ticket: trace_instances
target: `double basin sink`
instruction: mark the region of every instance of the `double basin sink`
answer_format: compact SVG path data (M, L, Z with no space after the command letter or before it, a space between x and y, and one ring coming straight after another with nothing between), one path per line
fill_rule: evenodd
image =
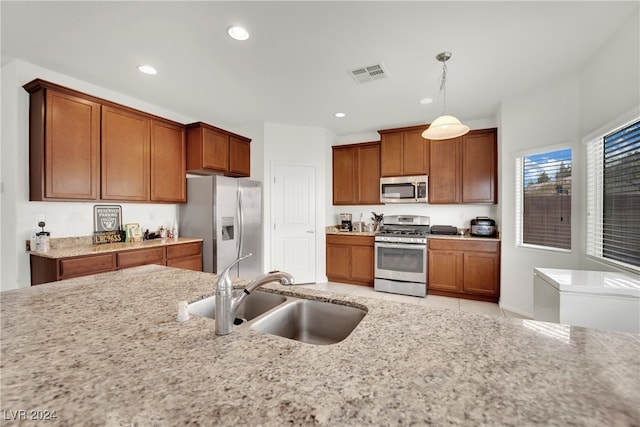
M234 324L238 325L245 323L249 325L250 329L291 339L311 344L322 345L337 343L345 339L355 328L366 314L365 310L355 307L326 302L287 296L263 291L253 291L245 300L243 305L239 307ZM215 319L215 295L189 304L187 309L189 313L209 318ZM235 295L243 290L233 290Z

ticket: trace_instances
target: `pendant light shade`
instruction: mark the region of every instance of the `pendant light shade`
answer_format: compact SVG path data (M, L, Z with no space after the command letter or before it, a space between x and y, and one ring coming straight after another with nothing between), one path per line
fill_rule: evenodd
M434 120L426 130L422 133L422 137L426 139L439 140L453 138L464 135L469 132L469 127L463 124L456 118L450 115L442 115Z
M452 55L450 52L442 52L436 56L437 60L443 63L443 71L441 79L440 91L443 93L443 111L442 115L435 119L426 130L421 134L424 139L439 140L454 138L461 136L469 132L469 127L460 122L456 117L445 114L446 106L446 74L447 70L446 65L446 61L450 59Z

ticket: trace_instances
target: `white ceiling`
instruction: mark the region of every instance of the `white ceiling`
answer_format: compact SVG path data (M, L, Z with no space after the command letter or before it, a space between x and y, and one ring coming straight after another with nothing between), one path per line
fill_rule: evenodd
M447 111L466 121L493 117L500 102L578 70L640 4L636 1L435 2L427 1L395 2L339 1L321 2L239 2L52 2L1 2L2 26L2 65L15 58L124 94L177 113L229 129L252 126L265 121L326 128L338 135L370 132L379 129L426 123L442 112L442 100L438 92L442 66L434 57L446 49L454 54L448 63ZM385 66L390 78L357 85L347 70L380 62ZM246 43L229 39L225 29L232 24L244 25L252 35ZM137 64L152 63L160 72L155 76L145 76L136 70ZM430 105L420 105L419 100L428 96L436 101ZM332 115L339 110L348 114L340 120Z

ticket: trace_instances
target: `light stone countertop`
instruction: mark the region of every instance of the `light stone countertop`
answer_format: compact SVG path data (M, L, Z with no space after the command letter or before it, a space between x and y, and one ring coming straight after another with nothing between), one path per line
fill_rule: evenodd
M339 426L390 425L514 426L627 426L640 424L640 335L596 330L517 319L498 317L354 296L346 296L293 286L267 285L269 291L362 306L369 312L348 338L334 345L316 346L250 330L247 325L235 326L232 334L220 337L214 334L214 320L195 316L183 323L176 322L178 300L195 300L213 292L214 275L160 266L144 266L0 293L1 319L1 406L4 426L19 425L8 416L19 411L55 411L57 420L37 425L163 426L184 425L258 426L303 425Z
M57 240L67 241L67 244L60 244L56 245L52 244L52 248L46 252L41 252L31 251L27 253L34 255L47 258L56 259L79 256L83 256L137 249L141 249L203 241L203 238L178 237L178 240L168 239L155 239L139 242L123 242L95 245L91 243L91 238L78 238L76 241L71 238L62 238Z

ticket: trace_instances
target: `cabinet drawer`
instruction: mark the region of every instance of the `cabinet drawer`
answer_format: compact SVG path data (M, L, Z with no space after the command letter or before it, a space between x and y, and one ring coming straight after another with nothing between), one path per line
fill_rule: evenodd
M200 255L202 251L201 248L202 242L195 242L193 243L188 243L184 244L172 245L167 246L167 260L173 259L187 257L195 255Z
M429 239L429 249L434 250L464 251L483 252L498 252L499 245L499 241L489 241L465 240L441 239Z
M101 255L73 258L63 259L60 260L60 278L62 279L75 276L95 274L115 270L115 260L114 254L103 254Z
M178 268L197 271L202 271L202 256L198 254L193 256L176 259L167 260L166 266L170 267Z
M164 264L164 248L162 247L155 248L143 249L117 253L117 269L149 264Z
M341 235L327 234L326 237L326 242L329 244L355 245L360 246L374 246L374 237L372 236Z

